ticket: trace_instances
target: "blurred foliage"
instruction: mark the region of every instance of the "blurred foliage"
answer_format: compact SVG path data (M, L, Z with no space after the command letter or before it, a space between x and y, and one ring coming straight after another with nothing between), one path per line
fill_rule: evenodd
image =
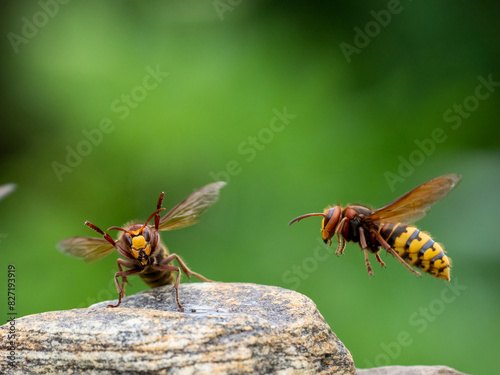
M1 184L15 182L19 188L0 202L2 275L10 263L16 266L17 310L20 316L51 310L68 309L118 297L111 280L116 268L116 254L90 265L57 252L54 245L64 237L96 234L82 224L86 219L103 228L147 217L154 211L159 192L166 191L164 207L170 208L195 189L220 178L228 181L219 201L196 226L163 234L168 247L182 256L194 271L224 282L251 282L292 288L312 298L331 327L350 350L358 366L446 364L466 373L486 374L496 367L496 359L483 353L499 351L499 245L494 235L498 227L500 142L498 83L477 89L485 80L500 82L498 3L452 2L231 2L225 1L59 3L52 0L22 2L2 1L1 87L2 131L0 142ZM328 204L362 203L379 207L428 179L447 173L462 173L464 182L417 225L445 245L454 264L451 284L426 275L418 279L384 253L387 268L381 270L373 257L375 276L369 279L359 246L350 243L341 259L329 255L318 243L320 218L311 218L287 228L288 221L298 215L323 209ZM128 295L147 288L138 277L132 277ZM358 50L346 58L341 46L348 44ZM105 132L97 133L102 122L110 121ZM0 300L7 301L5 278ZM428 140L440 129L440 142ZM387 173L400 177L390 184ZM289 113L283 122L277 114Z

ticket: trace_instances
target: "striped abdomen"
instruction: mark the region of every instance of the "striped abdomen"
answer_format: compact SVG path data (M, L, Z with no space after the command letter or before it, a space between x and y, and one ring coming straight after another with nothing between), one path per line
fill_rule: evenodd
M420 269L436 277L450 281L450 269L451 261L445 254L443 249L440 244L436 242L427 234L414 227L403 224L397 224L385 223L379 229L380 234L386 241L407 263Z
M174 276L171 271L157 270L151 272L143 273L139 274L145 283L152 288L169 284L173 284ZM163 244L159 243L157 246L155 257L155 263L158 264L165 258L168 256L168 252L166 248Z

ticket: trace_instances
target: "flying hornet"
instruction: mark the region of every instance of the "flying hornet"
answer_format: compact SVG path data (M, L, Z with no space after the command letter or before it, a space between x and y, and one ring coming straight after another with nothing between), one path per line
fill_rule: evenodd
M343 254L347 242L355 242L359 244L364 253L365 261L369 275L373 277L373 271L369 259L369 253L375 254L377 261L385 268L385 264L379 256L380 246L393 256L410 271L420 277L420 272L414 270L412 266L439 278L450 281L450 272L451 260L446 255L441 245L435 241L426 233L409 224L423 217L430 209L431 205L444 198L461 181L461 175L451 174L435 178L417 187L381 208L374 210L361 205L349 205L343 208L339 205L326 208L323 213L312 213L300 216L290 221L289 225L308 217L315 216L323 216L321 229L323 241L331 245L333 236L337 235L337 242L336 255Z

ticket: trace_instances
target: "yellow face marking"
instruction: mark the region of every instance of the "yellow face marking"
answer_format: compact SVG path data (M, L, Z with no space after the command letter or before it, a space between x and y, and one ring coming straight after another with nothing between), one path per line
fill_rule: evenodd
M322 238L325 242L329 237L330 236L328 230L324 229L325 224L325 220L323 217L321 226ZM327 210L324 211L327 212Z
M138 259L139 255L139 252L138 251L134 249L130 249L133 257L136 259Z
M146 246L146 242L145 238L141 235L142 236L136 236L132 237L132 244L133 248L138 249L142 249Z
M330 236L329 232L327 230L323 229L321 229L322 233L322 237L323 241L329 240L328 239Z

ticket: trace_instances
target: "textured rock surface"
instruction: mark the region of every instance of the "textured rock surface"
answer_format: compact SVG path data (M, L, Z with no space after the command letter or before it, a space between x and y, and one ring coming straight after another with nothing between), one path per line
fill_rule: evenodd
M180 285L180 299L186 310L185 314L178 312L171 286L156 288L125 298L119 308L106 308L106 303L95 304L91 308L50 312L23 317L17 320L16 329L17 339L16 358L17 370L13 371L5 367L5 357L0 360L0 372L16 374L32 373L125 374L129 373L182 374L264 374L268 373L289 374L355 374L355 369L350 353L330 329L312 301L299 293L280 288L252 284L220 283L196 283ZM4 325L0 330L0 340L5 341L8 327Z
M388 366L382 367L369 369L357 370L356 374L359 375L426 375L468 375L463 373L446 366Z

